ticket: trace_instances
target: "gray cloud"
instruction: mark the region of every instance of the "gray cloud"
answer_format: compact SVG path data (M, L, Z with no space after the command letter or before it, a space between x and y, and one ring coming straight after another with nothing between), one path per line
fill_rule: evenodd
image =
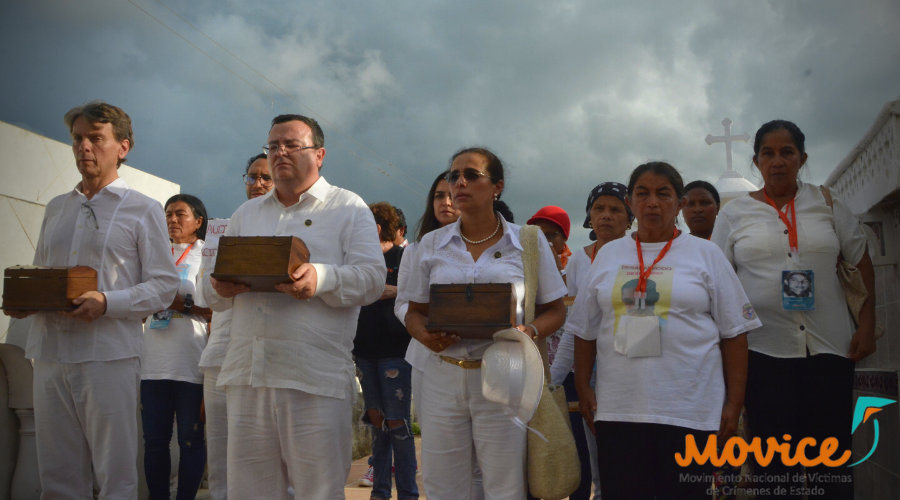
M688 179L715 180L724 168L724 148L703 143L706 133L722 134L721 119L734 119L733 133L753 132L764 122L778 117L793 120L807 133L811 165L809 180L820 183L863 134L882 105L900 94L900 7L895 0L766 2L452 2L231 2L171 0L169 6L324 118L328 152L323 173L334 183L360 193L368 202L388 200L402 207L412 221L420 214L425 201L398 181L422 193L456 148L477 144L492 147L511 167L505 197L521 222L544 204L564 206L578 228L587 192L601 180L625 181L631 168L648 159L670 159ZM133 0L250 83L245 83L127 2L96 0L74 3L58 1L7 3L0 10L0 119L67 140L60 116L71 106L98 97L123 107L134 119L137 142L130 164L182 184L183 191L200 195L215 216L228 216L241 201L239 178L244 161L260 149L271 117L284 111L309 113L152 0ZM749 169L750 145L736 144L735 167L754 181ZM586 230L575 229L573 244L586 244ZM275 103L250 85L275 98Z

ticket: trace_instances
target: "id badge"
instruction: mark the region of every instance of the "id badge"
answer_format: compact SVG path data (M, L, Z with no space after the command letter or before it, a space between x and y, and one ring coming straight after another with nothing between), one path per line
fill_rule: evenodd
M149 327L151 329L164 329L168 328L170 321L172 317L172 311L167 309L166 310L153 314L150 320Z
M661 356L661 341L659 317L655 315L647 316L635 316L627 315L620 317L614 341L614 346L617 352L631 358L642 357L656 357Z
M782 304L784 310L793 311L815 311L814 271L810 270L784 270L782 273Z

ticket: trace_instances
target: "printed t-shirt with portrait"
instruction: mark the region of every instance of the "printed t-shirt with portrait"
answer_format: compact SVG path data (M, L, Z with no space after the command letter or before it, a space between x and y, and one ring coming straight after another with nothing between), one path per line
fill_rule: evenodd
M154 316L149 317L144 325L144 352L141 358L142 380L174 380L202 384L203 376L199 366L200 358L207 342L207 324L204 318L191 314L186 314L181 311L171 311L171 317L166 328L151 328ZM177 294L185 298L189 293L195 301L199 298L196 288L196 280L200 268L204 243L201 239L192 244L172 244L175 261L191 246L184 259L176 268L182 281Z
M666 424L704 431L718 431L725 395L725 385L720 340L734 337L761 325L732 268L718 247L708 241L682 233L672 241L672 246L648 277L645 311L636 314L652 314L659 317L661 356L630 358L614 349L616 327L624 316L635 313L634 292L640 272L635 239L627 237L609 242L598 251L594 264L584 278L566 326L567 330L586 340L595 340L597 345L596 420ZM645 265L652 264L667 242L641 244Z

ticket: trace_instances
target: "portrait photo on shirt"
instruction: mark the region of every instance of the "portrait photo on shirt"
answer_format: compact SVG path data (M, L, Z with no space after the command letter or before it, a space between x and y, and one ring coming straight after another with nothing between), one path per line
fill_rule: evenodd
M814 272L811 270L784 270L782 273L782 299L784 310L814 310Z

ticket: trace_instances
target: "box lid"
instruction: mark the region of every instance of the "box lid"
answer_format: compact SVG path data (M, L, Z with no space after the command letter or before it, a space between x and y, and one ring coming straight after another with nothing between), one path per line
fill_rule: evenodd
M434 284L430 285L430 293L465 293L470 290L474 293L510 293L514 286L510 283L472 283L468 284Z
M62 266L56 267L23 265L18 265L5 269L5 277L60 278L93 278L97 277L97 272L93 268L86 266L82 266L66 267Z

